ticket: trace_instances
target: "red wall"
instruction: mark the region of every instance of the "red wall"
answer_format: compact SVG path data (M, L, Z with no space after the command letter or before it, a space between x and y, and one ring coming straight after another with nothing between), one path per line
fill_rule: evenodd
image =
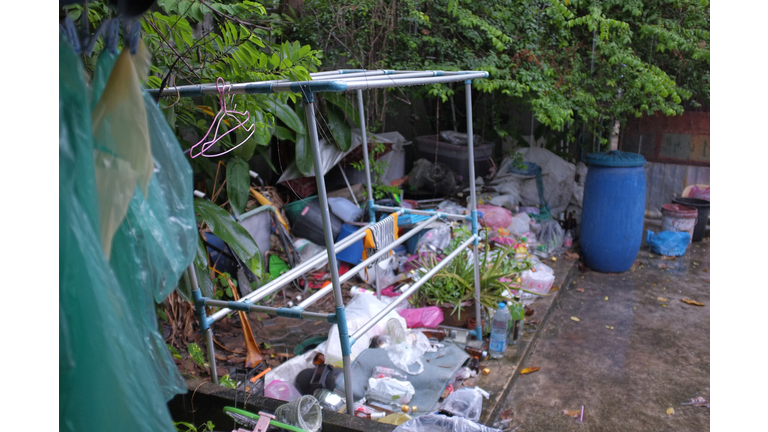
M620 146L621 150L635 153L641 153L648 161L701 166L709 166L709 147L710 112L686 112L681 116L668 116L657 114L653 116L633 119L628 120L621 134Z

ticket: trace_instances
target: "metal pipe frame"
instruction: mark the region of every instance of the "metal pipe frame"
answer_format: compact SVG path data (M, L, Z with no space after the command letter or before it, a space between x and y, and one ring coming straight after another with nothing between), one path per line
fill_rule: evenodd
M322 172L313 96L315 92L339 92L357 90L361 124L369 206L370 223L375 224L375 210L392 211L430 216L396 241L376 253L341 277L338 273L336 252L350 246L365 236L366 226L336 244L333 242L325 181L323 175L315 175L328 256L319 255L303 263L261 288L235 302L227 302L204 298L199 290L193 263L187 268L192 285L197 317L205 335L212 383L218 384L211 324L234 310L259 311L274 315L305 319L326 320L338 325L342 357L348 415L354 415L354 408L351 381L351 345L442 269L472 243L474 256L475 295L477 319L481 324L477 208L474 163L471 94L471 79L487 78L489 73L481 71L466 71L444 72L438 71L339 70L309 74L316 81L290 82L285 80L227 85L224 94L261 94L281 92L302 93L305 103L304 108L316 173ZM362 92L368 89L453 82L464 81L466 92L470 187L470 216L374 205ZM350 336L341 291L341 283L351 278L365 267L407 240L438 218L469 220L472 224L472 236L406 290L395 300ZM289 283L309 269L326 262L330 264L331 283L293 308L275 308L253 304ZM215 84L168 87L159 95L188 97L219 94ZM331 291L335 294L335 313L305 312L304 308L314 303ZM209 317L205 311L206 306L224 308ZM475 334L477 339L482 339L482 326L478 325ZM158 91L149 90L150 94L156 95Z
M445 213L436 211L407 209L402 209L404 214L413 214L418 215L431 216L436 214L443 218L464 220L468 220L472 215L462 215ZM400 208L380 205L375 205L375 210L392 211L401 210Z
M351 344L353 344L363 335L382 319L398 305L404 301L425 283L429 280L440 270L449 263L457 256L462 253L464 248L470 245L478 235L472 235L469 239L464 242L454 251L446 257L441 260L436 266L424 275L420 277L418 281L413 284L391 303L355 332L351 337Z
M434 215L430 218L421 222L399 238L388 247L376 252L376 253L345 273L346 274L340 276L340 282L343 283L347 281L364 269L371 263L377 260L385 254L389 253L393 249L403 243L416 234L426 228L427 225L438 219L438 215ZM297 305L302 308L306 308L315 303L331 291L331 286L327 285Z
M470 191L471 199L470 210L472 229L475 239L473 245L475 296L475 307L476 319L475 336L476 340L482 340L482 324L480 288L480 277L478 243L479 236L478 231L477 203L475 177L474 156L474 146L472 116L471 80L465 80L466 105L468 152Z

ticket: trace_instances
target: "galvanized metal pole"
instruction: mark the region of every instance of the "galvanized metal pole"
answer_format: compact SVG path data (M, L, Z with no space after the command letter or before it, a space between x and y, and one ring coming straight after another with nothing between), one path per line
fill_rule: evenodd
M472 231L475 236L473 244L474 275L475 289L475 305L476 323L475 336L477 340L482 340L482 321L480 295L480 278L478 244L479 237L478 232L477 199L476 194L474 156L474 146L472 116L471 80L465 80L467 124L469 173L470 181L470 195L471 199L470 208L472 220Z
M215 347L213 343L213 339L212 328L208 327L205 332L206 344L209 366L209 370L211 377L211 382L218 385L218 380L216 363L215 352ZM196 273L194 267L194 263L190 263L187 270L191 283L192 291L199 291L199 287L197 282Z
M376 222L375 217L375 211L373 210L374 200L370 166L369 159L367 135L363 97L361 88L357 90L358 102L358 107L360 122L362 137L362 143L366 181L368 196L369 221L372 225Z
M338 326L342 354L347 410L348 414L354 415L354 401L352 389L351 356L351 348L337 265L327 194L324 179L314 107L312 92L304 93L305 103L305 115L314 162L314 168L318 192L318 196L323 224L323 228L335 300L336 317L335 321Z

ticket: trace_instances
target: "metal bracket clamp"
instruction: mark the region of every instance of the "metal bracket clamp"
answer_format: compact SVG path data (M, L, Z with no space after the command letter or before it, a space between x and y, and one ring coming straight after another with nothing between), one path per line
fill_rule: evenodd
M277 316L301 319L304 311L302 307L296 306L289 308L281 307L276 310Z
M205 308L207 298L203 296L200 290L193 290L192 293L193 301L195 305L195 312L197 316L201 334L205 335L205 333L209 327L213 324L214 320L212 317L208 317L206 313Z

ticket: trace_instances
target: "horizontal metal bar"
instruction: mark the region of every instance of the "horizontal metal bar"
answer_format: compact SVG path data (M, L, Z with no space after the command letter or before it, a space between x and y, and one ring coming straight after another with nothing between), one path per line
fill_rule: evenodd
M247 312L260 312L275 316L285 316L286 314L281 313L281 309L285 310L286 308L278 308L253 304L249 302L233 301L226 301L210 299L205 299L205 306L210 307L222 307L234 309L236 305L241 305L235 309ZM296 313L297 317L303 319L307 319L327 321L331 314L319 312L310 312L302 310L299 308Z
M386 248L379 251L342 275L340 277L340 284L347 281L356 275L371 263L377 260L382 256L409 239L423 229L429 224L437 219L437 215L436 215L418 224L401 236L394 242ZM313 304L333 290L332 285L327 285L319 290L303 301L297 306L306 308Z
M464 242L454 251L446 257L441 260L436 266L424 275L407 289L397 298L354 333L351 337L352 343L356 341L382 319L398 305L404 301L425 283L433 277L441 269L445 266L463 251L463 249L473 243L477 235L472 235L469 239Z
M380 80L365 82L351 82L347 83L346 91L351 91L361 89L367 89L395 87L419 85L454 82L459 82L467 80L487 78L488 72L474 72L461 75L447 75L434 77L402 79L394 78L390 80Z
M326 263L328 259L327 254L319 254L302 263L290 270L279 277L240 299L239 302L248 301L255 303L266 297L290 283L306 271L319 265ZM338 251L345 249L364 237L366 227L362 227L361 229L335 244L335 249ZM232 311L229 309L222 309L211 316L214 321L219 320Z
M407 214L411 214L429 216L439 213L441 217L452 219L465 219L470 215L463 215L453 214L441 212L435 210L431 211L418 210L414 209L402 209ZM402 208L394 207L377 205L376 208L377 210L388 211L396 211Z

